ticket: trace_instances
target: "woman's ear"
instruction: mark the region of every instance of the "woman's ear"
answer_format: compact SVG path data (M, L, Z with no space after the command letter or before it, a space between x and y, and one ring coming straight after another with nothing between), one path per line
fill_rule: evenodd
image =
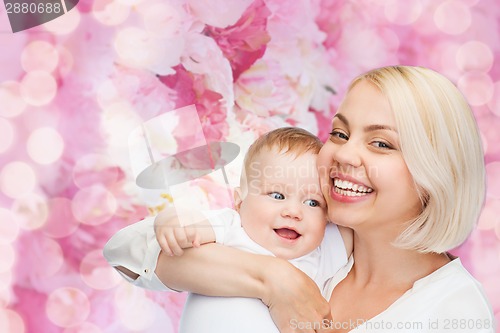
M239 213L242 201L242 192L240 187L236 187L234 190L234 200L235 210Z

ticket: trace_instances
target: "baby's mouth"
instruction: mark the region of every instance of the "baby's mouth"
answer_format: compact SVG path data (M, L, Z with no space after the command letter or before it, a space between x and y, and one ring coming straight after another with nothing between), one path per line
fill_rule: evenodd
M274 229L277 235L283 238L293 240L297 239L302 236L294 230L287 228L281 228L277 229Z

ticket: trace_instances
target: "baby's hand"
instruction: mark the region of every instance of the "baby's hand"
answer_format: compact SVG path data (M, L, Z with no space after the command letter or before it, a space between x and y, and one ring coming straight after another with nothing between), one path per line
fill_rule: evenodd
M155 218L155 232L157 240L161 248L166 254L171 256L175 255L179 256L183 254L185 248L199 247L201 241L200 226L196 225L186 226L181 225L178 217L175 213L175 210L168 210L161 213Z

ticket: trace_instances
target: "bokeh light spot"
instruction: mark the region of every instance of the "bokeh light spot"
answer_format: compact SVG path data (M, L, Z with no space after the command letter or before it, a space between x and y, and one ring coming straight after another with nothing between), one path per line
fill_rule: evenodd
M482 210L478 223L478 229L483 230L490 230L495 228L496 224L500 224L500 216L498 212L498 207L500 207L500 199L495 199L487 198L484 206Z
M25 325L23 320L20 315L16 312L12 310L8 309L0 309L0 332L17 333L25 333Z
M30 105L37 106L42 106L47 104L51 102L56 95L57 89L57 84L53 76L46 72L42 71L33 71L26 74L22 80L20 89L21 95L26 103Z
M64 333L102 333L103 331L97 326L93 324L87 322L83 322L83 323L78 325L67 328L64 331Z
M365 29L351 33L353 34L343 37L340 43L341 47L352 63L367 69L377 67L382 63L386 62L391 50L387 50L386 40L373 29ZM371 50L371 56L367 57L363 52L360 52L359 45L364 45ZM354 40L358 41L355 43L351 42ZM264 92L265 87L261 87ZM269 93L267 90L265 94Z
M421 0L407 0L403 2L398 0L391 0L385 2L384 12L387 19L391 22L397 24L403 25L407 25L412 23L416 21L420 16L423 8Z
M430 68L439 68L440 73L455 81L463 74L461 70L458 67L455 60L460 44L448 41L444 41L435 44L430 47L429 58L428 56Z
M0 105L3 107L0 107L0 116L8 118L14 117L19 115L26 109L26 104L24 100L21 96L21 91L19 82L14 81L7 81L0 83Z
M476 5L480 0L461 0L463 3L470 7L472 7Z
M11 198L19 198L28 194L35 189L37 182L36 176L34 170L26 163L19 161L15 161L4 166L0 173L0 188L5 195Z
M117 203L115 198L112 193L107 190L103 185L93 185L89 187L84 188L77 192L72 201L72 210L75 217L83 223L91 225L98 225L108 221L114 214L117 208Z
M105 80L98 86L97 91L97 101L99 105L102 109L105 109L111 105L119 100L119 94L117 88L112 80Z
M178 33L182 25L181 17L175 8L165 2L156 2L158 3L148 4L138 7L143 18L144 24L147 30L156 34L161 34L162 36L171 37Z
M71 10L55 19L44 24L43 26L47 31L52 33L56 35L65 35L70 33L74 31L78 26L80 22L81 18L80 12L77 7L76 7Z
M138 68L146 68L154 62L152 50L154 49L151 39L151 36L144 30L134 27L128 27L119 31L115 39L114 44L115 49L119 57L128 65Z
M128 6L132 7L137 5L144 1L145 0L117 0L118 3Z
M129 103L125 101L121 101L112 104L105 109L102 114L102 122L101 122L103 130L108 139L108 144L112 147L120 147L128 150L128 142L130 133L142 124L144 122L133 109Z
M113 288L120 283L122 279L119 274L116 273L115 269L111 267L103 257L101 249L88 253L82 260L80 266L80 273L84 282L92 288L100 290L104 290Z
M12 204L12 212L14 212L18 218L20 222L20 228L27 230L34 230L39 228L43 226L46 222L48 215L48 206L46 200L40 196L34 193L28 195L18 199Z
M0 118L0 154L6 152L11 146L14 140L15 132L14 133L14 128L9 120L2 118Z
M471 14L469 8L464 4L460 1L449 0L444 2L436 8L434 15L434 21L437 27L442 31L448 34L455 35L460 34L464 32L470 27L471 23Z
M70 287L63 287L52 292L47 299L46 310L47 317L56 325L62 327L69 327L83 323L87 318L90 312L90 303L88 297L81 290Z
M492 80L489 75L483 73L475 72L469 72L462 76L458 81L457 85L460 90L465 96L468 102L473 106L478 106L483 105L487 103L493 98L494 90L494 85Z
M11 243L15 241L19 233L19 228L20 230L19 224L20 222L18 217L10 211L4 208L0 208L0 244L7 244Z
M54 128L48 127L41 127L32 132L28 139L27 148L28 155L36 162L40 164L50 164L56 162L62 155L64 148L64 142L62 137Z
M493 64L493 59L494 59L492 51L489 46L479 41L471 41L462 45L459 49L457 53L456 61L459 68L463 71L473 71L488 72L491 68Z
M37 252L29 254L33 261L30 270L30 275L39 278L46 278L54 276L62 268L64 261L63 251L59 243L54 240L47 237L42 237L37 240L35 247Z
M15 297L13 296L13 292L11 288L8 289L4 290L1 290L0 288L0 307L6 307L12 304L13 300Z
M112 26L118 25L126 20L130 13L130 7L119 2L114 0L95 0L92 7L92 12L97 21L105 25Z
M78 229L79 223L73 215L71 207L71 202L69 199L60 197L62 198L53 198L48 202L49 212L48 216L47 221L43 227L44 232L49 236L55 238L60 238L65 237L70 235Z
M25 47L21 55L21 64L24 70L27 72L38 70L49 72L52 72L56 68L58 63L59 55L57 51L53 45L45 41L41 41L37 40L32 42Z
M9 330L6 332L13 333L24 333L25 331L25 326L24 321L20 315L16 312L9 309L6 309L8 320L9 318Z
M500 81L496 81L494 85L494 93L492 97L488 103L487 104L491 112L497 116L500 117Z
M79 159L75 164L73 171L73 179L75 184L80 188L82 188L97 184L101 184L106 187L115 184L123 171L118 166L114 165L112 159L108 156L96 154L88 154Z
M0 273L2 273L12 271L12 268L15 262L16 256L14 249L11 245L5 244L0 244Z
M12 275L12 271L4 271L0 272L0 292L10 289L12 281L13 276Z
M115 305L121 324L130 330L137 331L145 330L153 324L155 317L154 312L154 304L144 294L143 290L139 290L128 284L118 286L115 296Z
M0 308L0 332L9 332L9 322L5 309Z
M487 184L500 184L500 162L491 162L486 165ZM500 187L498 186L488 186L487 189L487 196L491 198L498 199L500 199Z

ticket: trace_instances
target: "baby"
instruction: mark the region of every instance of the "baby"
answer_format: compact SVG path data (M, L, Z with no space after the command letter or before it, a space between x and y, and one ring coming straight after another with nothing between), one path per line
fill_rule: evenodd
M182 255L182 249L216 241L222 244L258 254L271 255L288 260L307 274L322 288L325 281L347 262L347 258L352 250L352 235L346 230L341 230L333 224L327 224L325 201L321 193L316 164L316 157L322 145L318 138L306 131L298 128L281 128L270 132L256 140L249 149L245 158L240 187L235 189L235 210L229 209L205 212L206 220L189 226L181 226L170 210L156 216L155 226L156 238L165 254ZM213 331L218 332L278 332L271 318L267 307L259 299L227 297L211 297L190 293L186 302L180 324L180 332L188 333ZM104 250L105 257L111 264L128 275L127 279L137 285L153 289L168 290L151 271L149 278L127 263L134 250L144 254L144 260L140 265L154 271L158 253L149 250L144 241L133 246L130 240L151 231L150 226L135 228L136 235L124 235L122 230L109 241ZM116 254L125 251L123 255Z

